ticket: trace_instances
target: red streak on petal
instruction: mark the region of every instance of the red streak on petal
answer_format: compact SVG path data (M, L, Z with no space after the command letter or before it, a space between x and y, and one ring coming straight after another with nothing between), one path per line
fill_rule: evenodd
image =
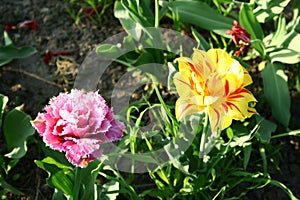
M226 103L231 109L232 111L232 107L235 107L236 109L237 110L241 113L240 109L234 104L230 102L226 102Z
M179 79L177 79L178 81L186 85L191 89L193 89L191 85L190 85L186 82Z
M227 96L229 92L229 85L228 80L226 80L225 85L225 95Z
M220 114L217 109L213 108L215 109L213 109L214 111L217 115L217 121L216 125L213 126L218 126L218 125L220 122Z
M187 63L190 67L192 71L196 72L196 70L194 64L190 62L187 62Z

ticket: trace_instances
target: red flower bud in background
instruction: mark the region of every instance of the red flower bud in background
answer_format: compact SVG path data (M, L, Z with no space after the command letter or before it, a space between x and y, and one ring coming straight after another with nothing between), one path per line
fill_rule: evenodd
M18 24L18 27L26 27L30 28L35 31L37 31L37 27L36 23L37 25L37 20L27 20Z
M236 56L240 56L240 54L244 51L245 47L245 45L249 45L250 43L251 35L240 25L239 25L238 21L234 20L234 25L231 30L227 30L226 33L232 35L233 40L236 46L237 45L241 45L240 49L237 51L236 51L234 55Z
M86 8L83 9L83 12L88 14L89 18L90 18L94 15L96 10L99 11L102 9L102 4L101 6L100 4L96 6L96 9L90 7Z
M5 26L5 30L8 31L12 30L17 29L17 26L15 25L10 24L6 24Z
M20 28L29 28L35 31L37 31L37 20L27 20L25 21L24 21L16 25L12 24L9 24L5 25L5 30L8 31Z
M71 52L57 51L49 51L47 50L45 54L44 60L42 61L46 64L49 64L50 60L51 62L52 56L59 55L69 55L70 53Z

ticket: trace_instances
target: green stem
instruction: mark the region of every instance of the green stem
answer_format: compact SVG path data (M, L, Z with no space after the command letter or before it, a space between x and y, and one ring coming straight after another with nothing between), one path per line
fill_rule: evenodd
M199 158L202 158L203 161L204 155L203 151L204 153L205 139L206 138L209 128L209 119L207 109L205 109L205 113L203 125L203 129L201 137L200 145L199 154Z
M276 135L271 136L271 140L272 139L288 136L300 136L300 129L292 131L289 132Z
M155 26L154 24L155 28L158 28L159 27L160 15L159 4L159 0L155 0Z
M79 195L80 187L81 180L81 176L80 174L82 169L80 167L76 167L75 170L75 182L73 188L73 196L72 200L79 200L79 196L78 198Z

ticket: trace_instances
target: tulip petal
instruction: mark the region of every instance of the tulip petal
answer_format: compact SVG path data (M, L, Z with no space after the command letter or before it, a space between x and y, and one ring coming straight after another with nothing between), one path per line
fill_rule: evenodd
M198 113L204 110L205 106L198 105L195 101L195 98L189 99L183 99L179 98L176 102L176 108L175 106L176 116L177 120L179 121L185 117L185 116L193 114Z

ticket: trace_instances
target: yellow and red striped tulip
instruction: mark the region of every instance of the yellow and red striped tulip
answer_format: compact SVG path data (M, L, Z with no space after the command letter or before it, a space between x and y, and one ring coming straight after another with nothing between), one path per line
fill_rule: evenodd
M207 107L210 124L213 131L218 129L222 130L230 126L233 120L242 120L251 116L256 113L254 106L257 101L251 92L245 88L252 83L252 79L247 70L242 67L238 61L234 59L224 51L220 49L211 49L206 52L195 48L192 58L182 57L178 58L179 70L174 77L174 83L179 94L179 98L176 103L176 117L179 121L186 116L192 114L204 111Z

